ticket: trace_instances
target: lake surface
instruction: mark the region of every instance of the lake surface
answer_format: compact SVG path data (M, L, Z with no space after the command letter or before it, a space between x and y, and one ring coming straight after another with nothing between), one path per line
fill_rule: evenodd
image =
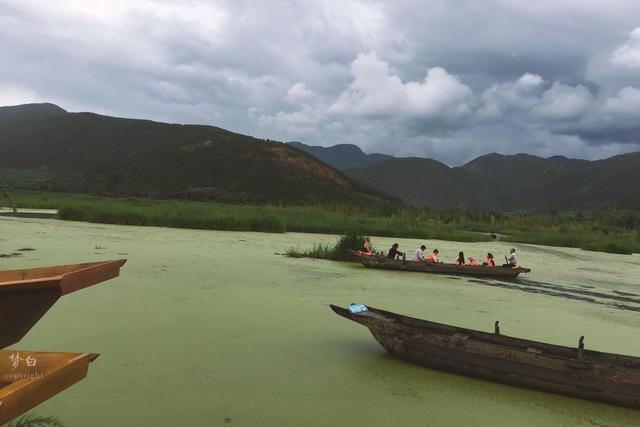
M123 258L128 258L119 278L62 298L15 348L25 350L95 352L102 354L90 367L88 378L35 409L40 415L55 415L69 426L326 426L334 425L377 426L449 425L462 426L639 426L640 411L515 388L426 369L389 357L365 328L334 315L327 304L362 303L416 317L492 332L494 320L500 320L502 334L572 346L585 334L585 348L640 356L640 256L611 255L564 248L517 245L521 264L534 270L515 283L366 269L356 264L283 257L280 253L292 246L309 247L316 242L335 242L336 236L206 231L103 225L52 220L0 218L0 254L27 247L35 249L13 258L0 258L0 270ZM428 248L438 247L442 259L454 261L459 250L481 259L488 250L501 257L513 244L503 242L461 243L428 240ZM373 238L373 244L384 250L397 240L401 250L412 250L424 240Z

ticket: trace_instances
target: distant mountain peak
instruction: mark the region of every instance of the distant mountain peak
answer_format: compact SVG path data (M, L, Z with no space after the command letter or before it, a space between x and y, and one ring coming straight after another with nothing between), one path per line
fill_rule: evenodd
M35 103L21 104L8 106L4 106L0 107L0 111L17 110L24 112L33 111L45 111L55 113L66 113L68 112L56 104L44 102L46 103Z
M325 163L339 170L343 171L347 169L368 167L385 160L392 159L392 156L377 153L369 154L364 153L358 146L351 144L338 144L330 147L312 146L297 141L287 142L288 145L295 147L308 153Z
M0 121L4 122L18 120L30 120L54 117L66 114L68 114L68 112L62 108L52 103L31 103L29 104L25 104L10 106L6 106L0 107Z
M548 157L549 160L553 160L565 162L568 161L572 160L566 157L567 156L560 155L556 155L554 156Z

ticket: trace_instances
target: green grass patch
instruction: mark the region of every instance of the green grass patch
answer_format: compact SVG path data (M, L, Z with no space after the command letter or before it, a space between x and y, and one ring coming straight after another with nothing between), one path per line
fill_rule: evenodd
M298 248L289 248L285 253L286 256L296 258L312 258L333 260L340 261L349 261L352 257L350 250L356 251L362 248L365 236L354 234L348 234L340 237L335 245L332 246L328 244L316 244L312 249L306 250L301 250Z
M332 234L366 234L382 236L413 237L467 241L486 241L488 237L460 229L451 224L431 223L419 218L412 219L392 214L386 216L357 207L345 205L290 206L256 205L241 206L217 203L173 200L158 200L131 198L110 198L77 194L20 192L12 195L19 207L28 208L59 209L59 219L103 223L134 225L149 225L182 228L274 232L302 232Z
M218 230L275 232L302 232L347 235L369 235L406 238L432 239L467 242L487 241L489 230L503 235L504 240L523 243L580 248L586 250L623 254L640 253L640 213L632 212L578 213L555 215L516 213L480 213L455 210L438 211L400 206L393 209L378 210L375 206L369 209L350 205L279 206L273 205L235 205L219 203L176 200L159 200L135 198L111 198L79 194L31 192L22 191L11 194L17 205L24 208L58 209L60 219L102 223ZM332 252L333 248L319 246L311 249L319 254Z

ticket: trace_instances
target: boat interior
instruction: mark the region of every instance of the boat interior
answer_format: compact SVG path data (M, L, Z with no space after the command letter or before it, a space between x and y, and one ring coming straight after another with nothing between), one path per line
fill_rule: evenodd
M17 350L0 350L0 424L3 424L33 408L37 405L81 380L86 376L89 363L97 358L99 354L87 353L33 352Z

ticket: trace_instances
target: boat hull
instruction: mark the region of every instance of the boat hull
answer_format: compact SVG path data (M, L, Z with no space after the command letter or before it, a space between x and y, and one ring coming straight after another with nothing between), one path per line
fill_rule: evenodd
M519 274L530 272L530 269L522 268L474 266L468 265L464 265L460 266L456 264L446 263L432 263L417 261L396 260L373 256L354 255L354 259L366 267L371 268L404 271L430 273L436 274L461 275L481 277L516 278Z
M118 276L121 267L127 260L108 261L50 267L5 271L0 271L0 349L18 342L57 301L62 296Z
M359 314L353 314L340 307L332 306L333 311L344 317L367 326L374 337L390 354L405 360L435 369L491 381L579 398L640 409L640 358L583 350L581 357L578 349L559 346L448 326L419 320L375 309Z

